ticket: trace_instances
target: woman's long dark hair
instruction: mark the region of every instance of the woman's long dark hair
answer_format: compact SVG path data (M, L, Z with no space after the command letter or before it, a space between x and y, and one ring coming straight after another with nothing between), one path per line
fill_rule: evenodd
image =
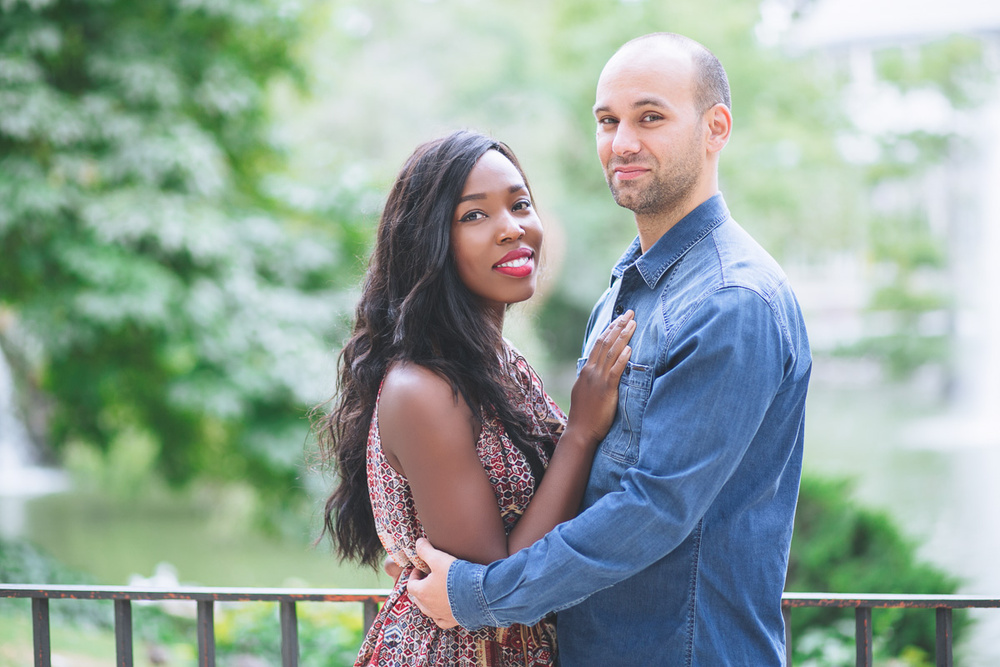
M489 149L502 153L525 176L515 156L504 143L474 132L460 131L419 146L404 164L386 200L356 313L353 333L341 351L335 408L320 421L319 443L322 460L333 468L339 481L325 505L324 532L330 534L342 559L354 559L376 568L381 564L383 549L377 535L366 476L366 446L379 386L392 362L407 361L428 367L447 379L481 420L493 415L501 421L515 445L528 456L533 468L540 469L535 452L526 444L536 439L527 417L514 409L499 361L501 334L483 306L460 280L451 251L451 229L454 213L470 170Z

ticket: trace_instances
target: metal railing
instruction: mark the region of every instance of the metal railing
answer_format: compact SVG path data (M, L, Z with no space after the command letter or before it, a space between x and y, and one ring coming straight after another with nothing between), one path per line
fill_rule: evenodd
M373 621L379 605L390 591L382 589L302 589L280 588L218 588L196 587L154 588L67 585L0 584L0 598L30 598L32 605L34 667L51 667L49 599L113 600L116 652L116 667L132 667L133 661L131 602L136 601L184 600L197 602L198 667L215 667L215 651L214 606L216 602L277 602L279 606L281 641L282 667L294 667L298 665L299 652L296 604L300 602L359 602L363 603L364 625L366 631Z
M935 609L936 614L935 661L936 667L953 667L952 613L954 609L983 608L1000 608L1000 599L974 596L936 595L852 594L796 593L784 593L782 604L786 633L786 665L792 667L791 648L791 608L803 607L854 608L855 615L856 667L873 667L873 642L871 616L873 608Z
M364 627L369 628L381 603L390 591L382 589L207 588L203 587L153 588L96 586L8 584L0 583L0 598L31 598L35 667L51 667L49 599L113 600L116 650L116 667L131 667L133 660L131 603L135 601L184 600L197 602L198 667L215 667L214 606L216 602L278 602L279 608L282 667L298 666L298 630L296 604L300 602L359 602L363 603ZM873 667L873 643L871 617L873 608L907 608L934 609L936 614L936 666L953 667L952 610L957 609L980 608L1000 608L1000 598L961 596L795 593L785 593L781 608L785 619L787 664L791 667L791 612L793 608L810 607L854 608L855 612L856 646L856 666Z

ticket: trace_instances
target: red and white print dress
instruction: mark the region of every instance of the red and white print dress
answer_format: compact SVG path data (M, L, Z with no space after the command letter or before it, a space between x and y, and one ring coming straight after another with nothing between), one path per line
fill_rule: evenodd
M355 665L390 667L425 665L456 667L548 667L554 663L556 646L553 623L546 619L531 627L514 624L508 628L482 628L471 632L460 627L443 630L421 612L407 594L407 581L415 565L427 569L415 553L415 541L426 534L418 519L409 484L387 461L381 446L378 427L378 406L376 402L367 445L367 474L377 531L383 546L403 571L365 638ZM534 488L534 476L524 454L513 445L500 422L492 418L485 421L476 448L496 494L505 529L509 533L531 500ZM522 356L507 347L507 365L518 389L511 392L515 405L529 415L538 434L546 436L553 445L565 425L565 415L543 390L540 379ZM549 454L537 445L536 450L543 465L548 465Z

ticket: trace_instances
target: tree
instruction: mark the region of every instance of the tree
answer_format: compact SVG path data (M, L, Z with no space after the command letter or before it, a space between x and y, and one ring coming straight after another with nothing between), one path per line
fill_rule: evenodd
M123 440L148 442L162 475L179 484L197 475L250 481L276 498L297 496L307 429L305 409L330 389L330 341L345 317L342 284L356 276L354 223L337 224L361 194L335 183L325 198L291 190L277 176L286 158L269 133L269 88L279 82L293 92L303 79L289 51L298 33L300 17L271 0L150 0L139 3L111 0L6 0L0 4L0 303L0 343L15 362L21 384L50 399L36 436L59 449L75 445L105 450Z

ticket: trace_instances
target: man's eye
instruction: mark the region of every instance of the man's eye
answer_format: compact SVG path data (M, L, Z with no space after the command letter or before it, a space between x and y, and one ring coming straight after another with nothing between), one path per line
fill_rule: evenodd
M604 117L598 119L598 125L610 125L615 124L619 121L612 117Z
M662 115L651 113L643 116L641 121L648 122L654 122L662 119Z

